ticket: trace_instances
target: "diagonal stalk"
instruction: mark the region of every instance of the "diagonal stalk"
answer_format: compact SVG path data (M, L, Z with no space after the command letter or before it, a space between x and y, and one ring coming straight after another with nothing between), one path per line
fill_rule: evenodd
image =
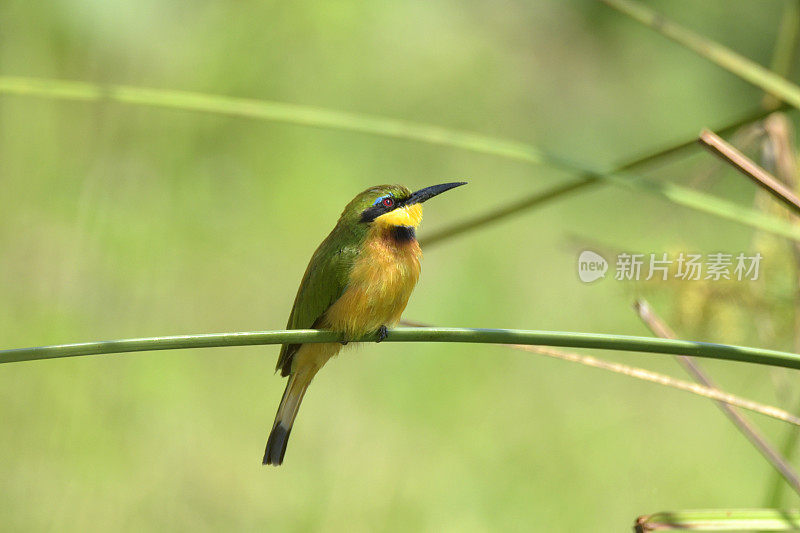
M800 0L785 0L784 11L782 16L771 63L771 70L784 78L788 78L792 72L792 68L800 37ZM764 105L768 106L773 105L778 101L774 96L766 94L763 100Z
M800 496L800 477L788 461L745 416L734 407L726 403L717 401L717 405L737 428L762 455L796 493ZM675 339L675 334L652 309L644 299L638 299L634 305L635 309L640 317L654 334L662 338ZM684 356L676 356L677 360L686 371L690 375L699 383L707 387L718 390L717 386L709 376L692 357Z
M795 428L799 427L800 418L774 406L767 405L734 395L713 387L693 383L641 368L610 361L591 356L556 349L543 346L529 345L510 345L512 348L566 361L578 363L587 366L612 372L705 397L727 405L749 410L791 424Z
M427 247L469 232L476 229L508 218L533 208L540 207L551 202L586 190L595 185L607 183L594 175L584 173L581 178L566 184L557 186L543 192L537 192L521 200L503 205L488 212L453 224L420 239L420 244ZM609 172L611 174L633 170L666 159L694 146L696 138L694 137L688 140L671 145L657 151L642 155L619 164ZM730 133L749 123L759 120L779 109L785 109L785 104L767 105L736 120L718 129L721 134Z
M601 182L598 178L590 176L585 177L553 188L541 193L536 193L524 199L504 205L485 214L455 223L420 239L420 246L427 247L487 225L507 218L533 208L567 196L573 193L584 190Z
M593 356L551 348L545 346L527 345L507 345L513 349L543 355L548 357L608 371L716 400L761 414L800 427L800 418L774 406L763 404L716 389L714 389L641 368L610 361ZM400 321L401 326L422 327L432 327L428 324L405 319Z
M800 214L800 198L783 183L723 139L708 129L704 129L700 135L698 141L702 146L749 178L756 184L782 203L796 214Z
M640 23L653 29L662 35L687 48L770 94L800 110L800 88L779 75L724 46L683 27L667 19L662 15L638 2L630 0L601 0L606 4Z
M784 114L776 113L764 120L764 129L767 141L763 144L762 161L765 167L775 175L785 184L794 190L798 191L798 176L796 156L794 150L793 127L790 120ZM792 242L790 248L794 261L794 351L800 350L800 243ZM780 475L773 475L769 483L767 498L767 505L777 507L781 504L785 485ZM785 433L781 447L781 454L790 461L796 453L799 434L797 428L791 429ZM786 6L792 6L798 11L795 16L800 15L800 0L790 0ZM800 404L795 408L800 409Z

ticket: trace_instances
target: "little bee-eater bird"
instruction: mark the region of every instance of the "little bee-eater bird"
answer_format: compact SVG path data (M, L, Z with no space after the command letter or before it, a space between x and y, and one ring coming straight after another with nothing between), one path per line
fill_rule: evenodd
M435 196L466 183L456 182L427 187L414 192L400 185L383 185L372 187L359 194L346 206L335 227L313 254L299 287L286 329L329 329L342 335L344 342L330 343L286 344L282 346L276 369L289 378L266 447L263 464L280 465L283 461L290 433L304 395L314 376L330 358L337 354L348 339L358 339L370 333L377 333L377 343L387 336L387 329L398 322L419 277L421 251L414 232L422 220L422 203Z

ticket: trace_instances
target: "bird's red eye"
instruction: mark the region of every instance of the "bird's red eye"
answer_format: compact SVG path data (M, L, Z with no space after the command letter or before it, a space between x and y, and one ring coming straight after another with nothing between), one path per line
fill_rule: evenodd
M390 208L394 206L394 200L391 198L386 198L382 200L382 205L385 207Z

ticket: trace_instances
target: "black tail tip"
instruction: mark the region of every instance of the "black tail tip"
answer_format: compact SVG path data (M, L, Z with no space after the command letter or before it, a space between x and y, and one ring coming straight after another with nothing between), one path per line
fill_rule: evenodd
M287 446L289 437L291 432L291 428L286 428L279 424L277 424L270 433L267 444L264 457L262 463L264 465L271 465L278 466L282 464Z

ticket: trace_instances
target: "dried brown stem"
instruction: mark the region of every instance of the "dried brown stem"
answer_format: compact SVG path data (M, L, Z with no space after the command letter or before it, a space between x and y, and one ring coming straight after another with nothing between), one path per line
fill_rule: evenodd
M783 203L797 214L800 214L800 199L791 190L765 170L718 136L709 130L703 129L697 141L712 153L727 162Z
M759 430L733 406L728 403L716 400L719 407L739 430L756 448L793 489L800 496L800 477L788 461L770 444ZM640 317L653 333L659 337L672 339L676 338L675 334L653 310L645 300L640 299L635 302L634 307ZM694 379L704 386L715 390L719 390L711 378L699 366L693 358L686 356L675 356L678 361Z
M609 371L684 391L752 411L800 427L800 418L776 407L763 404L713 388L689 382L648 370L619 363L608 361L592 356L584 355L543 346L521 345L505 345L511 348L538 354ZM412 327L429 327L429 324L406 320L401 320L400 325Z

